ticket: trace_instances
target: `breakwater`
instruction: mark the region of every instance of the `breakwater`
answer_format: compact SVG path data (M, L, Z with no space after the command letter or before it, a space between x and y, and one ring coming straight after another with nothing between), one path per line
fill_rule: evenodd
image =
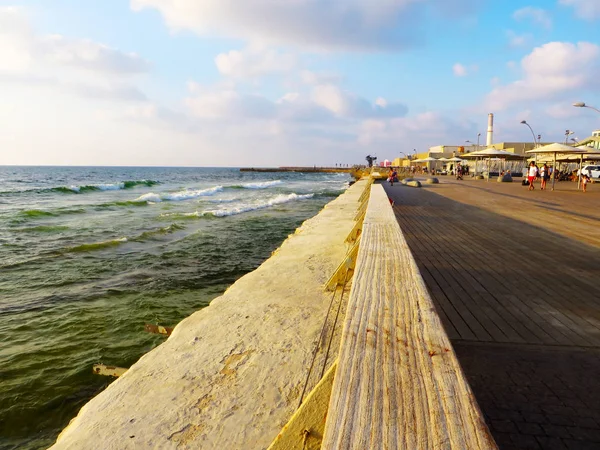
M257 269L241 278L208 306L180 322L166 342L144 356L104 391L85 405L59 437L54 449L84 448L94 442L102 442L104 448L267 448L296 409L330 298L322 287L346 254L345 238L353 228L357 202L366 182L362 181L355 184L299 228ZM315 366L327 368L324 355L318 355ZM308 391L318 382L319 377L317 373L309 380ZM331 348L338 348L340 337L336 334Z
M315 173L321 172L324 173L352 173L356 169L353 167L345 167L347 168L339 167L315 167L288 167L266 168L240 168L240 172L292 172Z

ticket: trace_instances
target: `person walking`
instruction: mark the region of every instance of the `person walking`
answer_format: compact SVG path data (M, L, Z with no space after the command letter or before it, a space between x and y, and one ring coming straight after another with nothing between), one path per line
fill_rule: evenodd
M589 174L588 176L587 174L582 176L582 189L584 193L587 192L587 185L590 180Z
M547 165L545 164L544 163L540 171L541 186L541 190L542 190L546 189L546 185L547 181L550 177L549 169Z
M529 186L528 190L533 190L535 189L534 184L535 181L538 176L539 172L539 170L534 161L533 160L530 164L528 171L528 178Z

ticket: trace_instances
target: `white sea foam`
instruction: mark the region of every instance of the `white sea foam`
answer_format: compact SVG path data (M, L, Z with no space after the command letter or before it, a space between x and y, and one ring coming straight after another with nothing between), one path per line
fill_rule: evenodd
M94 187L98 189L103 191L116 190L125 189L125 185L122 181L121 183L107 184L99 184L91 185Z
M167 218L167 217L174 218L183 218L200 217L203 215L197 211L196 212L186 213L164 213L160 215L160 217Z
M286 195L282 194L265 201L251 204L247 204L232 208L225 208L210 210L205 210L201 215L211 215L218 217L230 216L252 211L266 208L294 201L312 198L315 194L308 194L300 195L294 193Z
M199 190L185 190L173 193L161 193L163 194L149 193L145 194L136 199L136 201L161 202L162 201L179 201L192 199L205 196L210 196L222 191L224 187L220 186L214 186L216 187Z
M209 199L208 201L212 203L231 203L235 202L239 200L239 198L225 199L221 198L219 199Z
M283 182L280 180L274 180L272 181L261 182L251 183L246 183L241 185L241 187L248 189L266 189L280 184Z

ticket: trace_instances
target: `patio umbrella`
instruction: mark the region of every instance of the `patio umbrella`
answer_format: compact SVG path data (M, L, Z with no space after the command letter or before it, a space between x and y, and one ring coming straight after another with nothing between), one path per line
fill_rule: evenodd
M588 147L586 148L579 148L558 143L554 143L528 151L525 153L542 154L553 154L554 158L553 159L554 161L552 177L552 190L554 190L555 180L555 171L557 154L570 155L580 155L580 161L578 185L578 189L580 188L581 180L581 173L583 162L583 154L596 155L600 155L600 150Z
M490 164L491 158L501 158L508 159L506 158L519 159L525 158L521 155L510 152L503 150L499 150L495 148L491 147L477 151L473 152L463 156L466 158L470 158L474 157L476 160L476 166L477 164L477 158L480 157L482 158L487 157L488 159L488 174L487 181L489 182Z
M413 162L422 163L427 163L428 169L429 170L430 163L433 162L437 162L438 160L438 159L430 157L425 158L419 159L413 161Z

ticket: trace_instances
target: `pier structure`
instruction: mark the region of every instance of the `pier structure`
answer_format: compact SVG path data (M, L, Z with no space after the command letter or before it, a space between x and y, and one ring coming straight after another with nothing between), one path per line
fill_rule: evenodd
M146 355L103 393L88 403L60 436L54 448L86 448L86 443L103 442L106 448L163 448L378 449L598 448L600 441L600 297L596 292L600 265L599 211L588 211L598 193L523 192L516 184L444 181L418 189L398 184L392 186L362 179L304 224L263 265L234 284L224 295L177 326L164 344Z
M442 183L417 189L384 185L388 195L394 202L394 212L428 289L465 374L499 449L600 449L600 300L600 189L591 189L585 194L577 191L575 183L561 182L555 191L530 191L516 183L484 183L472 180L458 181L442 179Z

